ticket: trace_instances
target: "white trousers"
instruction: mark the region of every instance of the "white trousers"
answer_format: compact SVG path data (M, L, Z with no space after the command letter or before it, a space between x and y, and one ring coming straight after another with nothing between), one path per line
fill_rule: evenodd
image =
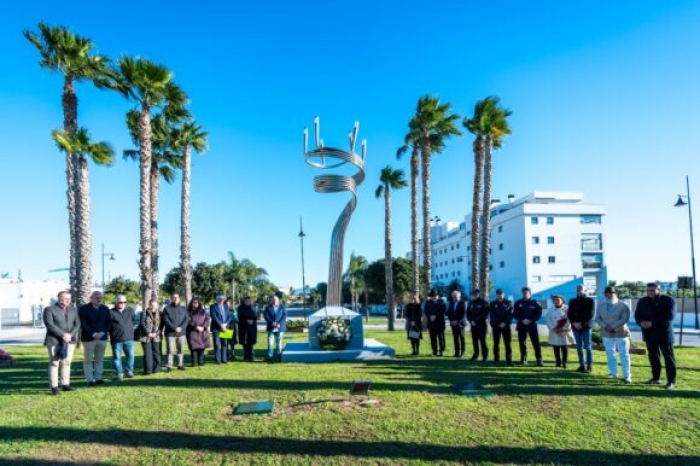
M102 380L103 376L103 364L107 340L94 340L92 341L83 341L82 343L84 354L84 360L83 365L85 378L89 383L97 380Z
M629 352L630 346L630 337L620 338L613 338L603 337L603 340L606 351L609 374L614 376L618 375L617 355L619 352L620 359L620 363L622 367L623 377L625 379L631 378L631 369Z
M68 344L67 357L64 359L60 359L56 358L57 346L47 346L49 361L48 367L50 387L58 387L59 381L59 366L60 368L60 373L61 385L70 385L70 367L72 360L75 347L75 344Z

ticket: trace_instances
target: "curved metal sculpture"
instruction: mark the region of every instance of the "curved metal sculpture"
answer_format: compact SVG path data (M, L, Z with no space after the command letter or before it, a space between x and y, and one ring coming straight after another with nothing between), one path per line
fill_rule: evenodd
M308 151L308 130L304 128L304 153L306 163L316 168L325 169L330 169L339 167L349 163L355 166L359 170L352 176L336 175L319 175L314 177L314 191L321 193L334 193L348 191L353 195L341 213L332 232L326 307L342 306L343 249L345 233L352 214L356 206L356 188L363 182L365 175L364 163L366 152L366 141L362 140L362 156L357 155L354 150L359 125L357 121L353 129L349 134L350 144L350 152L325 146L320 136L319 117L314 119L315 129L316 150Z

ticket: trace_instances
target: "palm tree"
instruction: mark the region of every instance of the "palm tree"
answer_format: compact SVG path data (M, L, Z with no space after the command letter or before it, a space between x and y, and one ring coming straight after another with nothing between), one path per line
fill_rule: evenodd
M173 131L173 145L181 150L182 158L182 180L181 203L181 240L180 263L181 277L187 300L191 300L192 290L192 275L190 235L189 231L190 221L190 199L191 177L191 150L193 149L198 153L204 152L207 148L207 141L208 133L203 131L201 126L196 125L194 121L188 121Z
M404 177L404 171L400 169L394 169L390 166L387 166L381 170L380 181L381 184L375 189L375 197L379 198L384 194L385 210L385 269L386 295L388 319L388 331L394 331L395 327L394 323L396 315L393 279L392 245L391 236L391 191L403 188L408 185Z
M155 293L152 281L152 225L151 202L151 180L153 137L151 112L155 109L165 107L167 102L168 89L172 84L173 75L167 68L142 58L133 58L126 56L118 60L119 78L119 89L126 98L133 100L138 104L138 133L140 188L140 232L139 261L141 284L142 306L146 307L148 301Z
M488 297L490 285L489 277L490 265L490 219L492 160L492 148L500 148L502 139L505 134L510 134L510 129L507 124L507 118L512 112L499 107L499 97L490 96L476 103L473 118L465 118L463 122L464 127L476 137L473 144L475 167L471 235L471 258L470 271L472 288L478 288Z
M426 296L431 286L432 267L430 220L430 179L431 155L435 148L443 148L447 139L452 135L461 135L454 122L460 117L455 114L451 114L451 103L441 104L439 99L427 95L419 99L415 117L415 128L418 133L421 150L421 158L423 202L423 242L424 264L424 288Z
M404 139L404 145L397 150L397 158L401 158L404 153L411 149L410 168L411 210L411 246L412 268L412 292L414 297L418 297L420 284L419 271L419 244L418 221L418 182L419 170L420 148L420 134L417 132L415 116L409 123L409 132Z
M233 252L228 251L229 260L225 263L225 270L224 275L226 280L242 290L243 296L253 290L254 282L268 275L266 270L258 266L248 259L238 259Z
M111 165L114 154L112 147L106 142L92 143L87 129L81 127L73 134L63 130L52 130L52 137L61 151L73 154L75 166L75 231L77 243L76 248L76 268L81 271L79 275L80 279L76 284L75 297L77 303L82 304L87 303L92 290L91 263L92 259L91 224L90 205L90 195L88 169L88 160L92 160L96 165Z
M91 40L75 34L65 27L51 27L41 21L38 25L39 33L26 30L22 33L39 51L41 58L39 63L41 67L62 74L64 78L62 100L64 121L63 130L70 135L75 135L78 129L78 101L74 84L90 79L98 88L108 87L109 78L114 76L108 65L109 61L105 56L94 53L94 45ZM66 151L67 206L69 216L70 264L69 279L71 288L75 293L79 282L87 282L80 275L82 271L77 266L78 239L76 232L76 179L74 154ZM89 279L90 272L88 269L87 274Z
M350 288L352 299L352 308L354 312L357 312L357 307L359 299L359 294L364 290L365 286L364 274L368 265L367 259L361 255L357 255L353 252L350 257L346 277L350 282Z
M482 213L483 211L481 253L479 281L483 296L489 296L490 286L489 274L490 270L491 236L490 226L491 220L490 210L491 198L492 156L493 149L500 149L502 145L502 140L505 135L512 134L507 121L512 112L499 106L499 97L486 97L489 102L485 127L484 144L484 191Z

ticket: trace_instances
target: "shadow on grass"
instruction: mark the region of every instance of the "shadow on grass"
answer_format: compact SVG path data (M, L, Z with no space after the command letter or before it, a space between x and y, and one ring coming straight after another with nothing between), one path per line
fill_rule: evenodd
M52 442L68 442L138 448L146 445L150 448L166 450L184 450L244 454L274 454L288 456L309 456L330 458L339 457L361 459L374 459L395 462L410 460L437 461L461 463L491 462L500 463L544 463L578 465L587 465L599 463L637 465L658 464L692 466L700 465L700 457L675 455L618 453L592 450L559 450L548 448L532 448L497 446L452 446L391 441L376 442L264 437L216 436L177 432L154 432L134 430L112 429L105 431L69 428L29 427L4 427L2 440L13 442L39 441ZM3 460L3 464L24 464L23 460Z

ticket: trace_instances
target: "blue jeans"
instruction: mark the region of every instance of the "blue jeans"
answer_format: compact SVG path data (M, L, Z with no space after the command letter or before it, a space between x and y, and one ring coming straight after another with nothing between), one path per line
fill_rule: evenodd
M134 362L135 358L134 353L134 342L130 340L131 341L117 342L112 342L113 366L118 378L122 377L124 373L124 369L122 366L122 353L124 353L126 357L126 373L134 373Z
M591 337L592 335L592 331L589 327L588 329L579 330L573 329L573 332L576 344L577 353L580 365L590 367L592 366L592 351L591 347L592 341ZM585 365L584 362L584 349L585 351Z
M283 338L283 332L279 331L280 332L268 332L268 357L272 359L274 347L276 346L277 354L281 354Z
M215 361L218 363L223 362L227 362L227 352L229 340L220 338L220 331L212 331L214 347L215 357Z

